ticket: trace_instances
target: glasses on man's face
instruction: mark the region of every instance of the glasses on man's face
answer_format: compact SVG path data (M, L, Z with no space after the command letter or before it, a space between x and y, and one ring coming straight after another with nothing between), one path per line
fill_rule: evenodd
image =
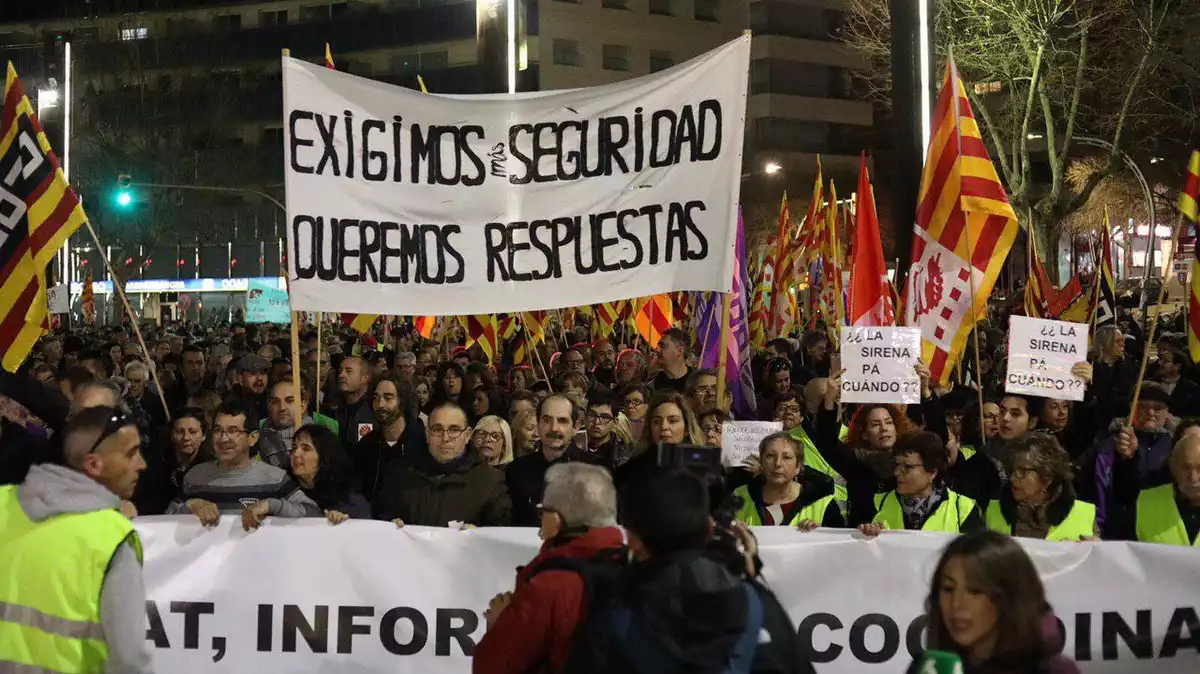
M787 405L782 405L777 408L777 412L781 415L786 414L801 414L801 407L797 404L789 404Z
M695 394L702 396L715 396L718 388L714 385L706 385L704 386L698 386L695 390Z
M624 407L631 407L642 406L646 404L644 400L639 398L631 398L625 400Z
M217 427L213 429L213 434L215 438L226 437L237 437L243 434L250 432L243 428L237 427Z
M480 430L474 433L473 437L479 441L486 441L501 442L503 439L503 434L499 432L491 432Z
M466 429L462 427L454 426L447 427L438 425L428 427L428 433L432 436L440 436L452 440L456 439L464 433Z
M613 415L588 411L586 417L589 422L594 422L598 421L605 424L613 422L615 418Z

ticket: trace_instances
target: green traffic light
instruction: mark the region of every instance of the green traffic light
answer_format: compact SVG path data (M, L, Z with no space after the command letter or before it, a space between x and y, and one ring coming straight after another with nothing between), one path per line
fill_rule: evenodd
M131 192L127 190L120 190L116 197L116 202L119 207L129 207L133 202L133 197Z

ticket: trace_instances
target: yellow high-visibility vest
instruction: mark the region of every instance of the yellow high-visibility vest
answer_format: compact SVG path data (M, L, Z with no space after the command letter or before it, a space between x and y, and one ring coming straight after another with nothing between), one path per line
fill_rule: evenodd
M1044 540L1053 541L1078 541L1085 537L1095 537L1095 524L1096 508L1094 504L1076 499L1065 520L1057 525L1051 526ZM998 499L994 499L989 504L986 515L987 526L990 530L1012 536L1012 525L1005 519Z
M1137 541L1175 545L1200 547L1200 533L1194 540L1189 542L1185 525L1175 500L1175 488L1173 483L1140 491L1137 501L1136 522Z
M921 530L960 533L962 525L976 508L975 501L949 489L946 499L939 503L937 508L922 526ZM890 530L905 530L903 510L897 493L893 491L875 495L875 502L878 512L871 522L883 524Z
M0 671L5 669L3 662L17 665L19 671L45 671L67 674L101 674L109 653L100 622L100 597L105 574L120 545L129 541L141 562L142 548L131 522L116 509L54 516L40 523L30 520L18 503L16 486L0 486L0 597Z
M823 522L827 509L835 503L833 495L823 497L800 509L788 523L788 526L795 526L805 520L814 520L818 525ZM736 513L735 517L749 526L761 526L762 522L755 505L750 496L749 486L742 486L735 490L734 495L742 499L741 509Z
M806 469L815 470L831 478L834 482L834 499L842 510L846 511L848 496L845 479L828 463L804 430L802 426L798 426L789 432L791 437L802 444L804 448L804 458L803 463Z

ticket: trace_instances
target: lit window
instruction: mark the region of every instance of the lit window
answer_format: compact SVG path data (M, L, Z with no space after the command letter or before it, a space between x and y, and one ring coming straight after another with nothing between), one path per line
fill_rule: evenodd
M120 29L120 39L123 41L128 41L144 39L148 37L148 29L144 25L139 27L129 28L124 28Z

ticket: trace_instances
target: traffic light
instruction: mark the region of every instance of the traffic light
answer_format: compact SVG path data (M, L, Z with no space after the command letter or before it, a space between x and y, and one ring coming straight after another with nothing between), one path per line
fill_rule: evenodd
M117 206L121 208L128 208L133 204L134 198L131 188L131 176L127 174L119 174L117 180L117 190L115 194L114 201Z

